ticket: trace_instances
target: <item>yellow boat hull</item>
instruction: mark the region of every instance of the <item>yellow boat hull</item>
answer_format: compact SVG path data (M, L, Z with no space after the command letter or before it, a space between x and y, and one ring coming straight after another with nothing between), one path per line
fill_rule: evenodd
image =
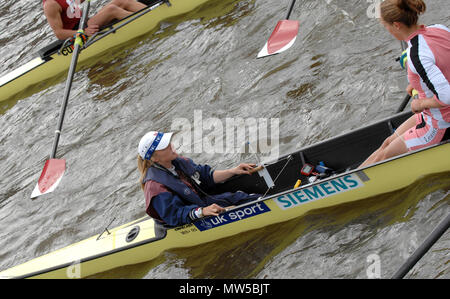
M1 278L81 278L119 267L148 261L156 258L166 250L193 246L282 222L301 216L313 210L321 209L370 197L404 188L428 175L449 172L450 168L450 142L426 149L397 157L364 169L351 171L311 184L276 194L264 200L238 207L218 217L207 218L184 226L165 230L155 230L155 221L146 217L110 230L110 235L106 232L100 236L96 236L48 254L7 270L0 273ZM128 242L127 238L135 227L139 228L136 238Z

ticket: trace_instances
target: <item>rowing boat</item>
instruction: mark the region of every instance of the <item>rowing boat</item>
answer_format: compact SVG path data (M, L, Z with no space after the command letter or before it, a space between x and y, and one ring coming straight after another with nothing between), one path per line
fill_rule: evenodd
M111 48L124 43L149 32L156 27L163 20L189 12L209 0L139 0L147 5L147 8L133 14L117 23L108 26L94 36L90 38L80 54L79 61L82 62L94 57ZM72 50L70 42L62 48L64 41L57 41L37 51L39 55L25 64L0 78L0 102L7 100L27 89L28 94L32 86L35 92L43 87L37 85L65 72L66 72L70 64Z
M428 175L446 173L450 171L450 161L448 157L450 146L448 140L427 148L401 155L361 169L357 168L401 123L411 116L411 112L405 112L339 136L303 148L263 165L275 184L270 189L267 177L257 174L238 176L232 178L217 188L217 192L241 190L245 192L267 194L253 202L233 208L218 216L199 219L193 223L177 227L165 227L147 216L113 229L107 229L103 233L1 272L0 278L60 278L85 277L122 266L140 263L157 258L165 251L176 248L190 247L300 217L311 211L367 198L401 189L410 185ZM307 176L302 174L300 170L307 164L317 165L322 161L329 168L334 170L327 176L310 183ZM302 182L299 187L293 188L299 178Z

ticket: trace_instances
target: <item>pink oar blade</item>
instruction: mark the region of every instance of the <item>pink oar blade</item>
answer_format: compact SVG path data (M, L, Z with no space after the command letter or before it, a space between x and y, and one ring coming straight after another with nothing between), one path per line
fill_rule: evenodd
M61 159L50 159L46 161L43 170L37 184L32 193L31 197L32 199L42 195L53 191L61 180L65 171L66 165L65 160Z
M263 49L259 52L258 57L259 58L280 53L286 50L291 47L294 43L298 34L299 26L299 21L293 20L282 20L277 23L277 25L268 40Z

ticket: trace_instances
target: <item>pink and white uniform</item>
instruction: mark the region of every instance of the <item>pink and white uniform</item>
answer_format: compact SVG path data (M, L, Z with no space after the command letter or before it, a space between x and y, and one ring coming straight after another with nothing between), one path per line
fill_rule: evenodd
M450 129L450 102L450 30L446 27L442 25L434 25L427 27L423 26L417 31L409 37L407 54L408 56L408 78L409 82L419 93L419 98L433 98L440 104L444 106L443 108L434 108L426 109L421 113L416 114L417 120L417 126L409 130L403 135L406 145L409 150L415 150L441 142L446 137L447 139Z

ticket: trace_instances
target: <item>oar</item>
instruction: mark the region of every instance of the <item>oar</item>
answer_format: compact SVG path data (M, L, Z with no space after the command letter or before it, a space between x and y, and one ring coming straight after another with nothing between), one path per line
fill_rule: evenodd
M407 94L405 98L396 112L397 113L398 113L402 112L412 97L413 99L417 99L419 95L418 91L415 89L413 89L412 94L412 96L408 94Z
M407 46L406 42L402 41L401 40L402 55L395 60L399 61L403 69L406 69L407 58L406 53ZM398 113L402 112L410 100L411 99L411 95L407 94L399 107L396 112L397 113Z
M289 20L289 18L296 0L292 0L286 19L278 22L275 28L262 50L258 54L257 58L260 58L280 53L290 48L294 43L296 39L298 33L299 27L299 21Z
M74 43L75 44L71 62L66 82L64 96L59 117L58 126L55 132L55 137L52 150L50 157L46 162L37 184L32 192L31 197L33 199L39 196L53 191L60 182L65 171L66 165L64 159L56 159L56 153L63 123L65 113L70 93L72 83L78 59L80 49L83 43L81 37L77 36ZM84 33L84 25L86 21L90 5L90 0L86 0L84 11L81 19L78 32L80 33Z
M402 112L410 100L411 99L411 95L407 94L404 99L403 101L397 110L396 113L398 113Z
M392 277L394 279L400 279L404 277L414 266L429 250L443 234L447 231L450 226L450 214L442 221L438 225L427 238L420 247L416 249L416 250L408 259L398 270Z

